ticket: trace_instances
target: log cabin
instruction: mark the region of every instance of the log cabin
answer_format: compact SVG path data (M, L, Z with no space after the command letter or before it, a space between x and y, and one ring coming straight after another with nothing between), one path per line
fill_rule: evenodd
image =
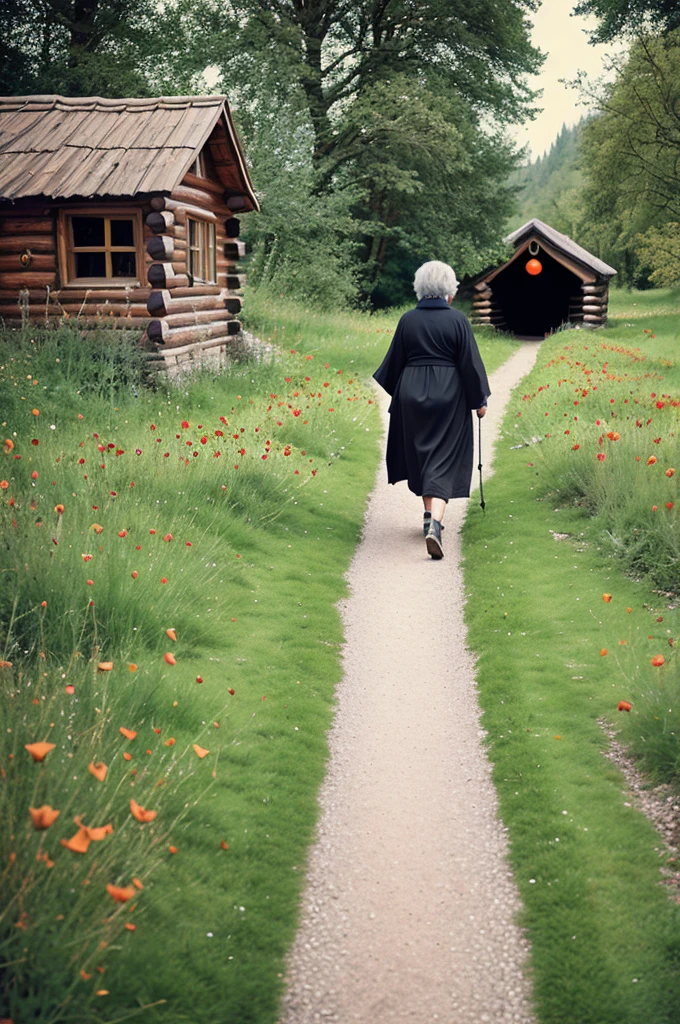
M180 354L210 347L225 347L240 329L239 316L244 278L237 266L245 251L239 236L239 215L259 208L225 95L139 99L67 98L59 96L0 97L0 317L9 324L31 321L46 323L73 316L84 328L107 323L133 330L152 351Z
M560 327L569 323L588 328L603 327L607 321L609 281L617 272L568 237L538 219L532 219L503 239L516 250L504 264L485 271L473 280L473 307L471 317L473 324L486 325L524 337L543 337Z

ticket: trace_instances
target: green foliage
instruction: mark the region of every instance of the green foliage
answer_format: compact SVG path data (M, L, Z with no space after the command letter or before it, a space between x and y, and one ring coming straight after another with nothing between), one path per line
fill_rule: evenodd
M583 184L579 146L579 135L584 122L578 124L569 128L565 124L548 152L529 164L519 168L510 175L510 184L517 190L518 212L509 223L509 230L514 230L535 216L578 242L583 229L583 205L581 199Z
M669 31L680 27L680 11L676 0L581 0L574 9L575 14L594 15L601 20L591 37L594 42L608 42L621 37L627 37L643 30Z
M286 953L294 933L305 851L312 835L339 664L341 632L336 603L345 593L344 575L361 530L365 500L377 468L377 414L368 389L319 352L236 366L217 377L205 373L168 389L144 389L129 371L92 389L92 344L108 352L112 339L63 330L2 338L0 397L6 453L0 445L0 622L0 689L4 719L0 743L0 861L3 881L0 905L0 1015L16 1022L76 1020L80 1024L127 1019L210 1024L218 1004L225 1019L263 1024L276 1020ZM62 847L77 831L76 814L91 828L111 824L114 831L81 855ZM27 809L46 803L61 813L46 831L34 831ZM106 884L130 885L135 877L145 886L126 904L114 904ZM46 740L56 745L43 764L33 764L24 744ZM142 825L130 816L129 798L159 814ZM87 771L91 759L109 765L103 784ZM363 320L355 313L347 347ZM120 735L121 726L138 732L132 741ZM97 671L98 662L113 662L112 671ZM211 752L199 761L193 743Z
M528 3L454 4L433 0L417 3L350 3L346 0L317 0L309 4L239 0L224 23L224 85L237 102L240 126L251 158L256 185L276 208L260 242L255 264L259 281L292 283L298 294L315 295L327 306L328 283L337 278L338 295L348 296L359 281L362 297L382 306L406 300L414 268L432 256L453 260L461 274L478 272L496 256L498 234L512 202L505 180L517 156L503 134L504 125L525 116L532 97L524 79L542 60L529 42ZM309 255L309 277L322 283L305 292L304 252Z
M582 131L583 168L588 181L583 196L584 209L582 243L618 270L622 283L644 286L649 280L651 271L659 269L659 234L641 238L651 228L665 233L665 226L680 219L680 125L677 114L680 97L680 29L663 36L640 37L633 43L615 81L599 97L601 114L585 125ZM667 282L669 278L665 275L654 280Z
M89 96L124 97L163 94L188 94L200 88L214 22L206 6L176 0L164 6L162 14L151 0L8 0L0 6L0 94L11 95L56 93L69 96Z
M637 254L642 263L651 268L649 278L655 285L664 286L677 284L680 280L680 223L671 221L665 224L660 228L652 227L637 237Z

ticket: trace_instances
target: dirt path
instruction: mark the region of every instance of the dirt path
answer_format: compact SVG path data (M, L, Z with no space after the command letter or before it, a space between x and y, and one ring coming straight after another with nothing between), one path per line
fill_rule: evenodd
M317 840L310 852L301 926L291 954L281 1023L391 1024L396 1022L464 1024L532 1022L529 987L522 973L527 946L513 920L520 904L505 858L506 842L481 738L473 660L466 647L459 531L467 502L452 501L447 512L443 562L428 558L422 536L420 502L402 485L388 489L383 464L370 501L364 535L349 572L351 595L341 608L345 627L344 678L338 690L338 708L332 732L327 777L320 794L321 813ZM490 378L493 395L484 425L486 467L490 466L492 444L511 389L531 369L539 346L527 342Z

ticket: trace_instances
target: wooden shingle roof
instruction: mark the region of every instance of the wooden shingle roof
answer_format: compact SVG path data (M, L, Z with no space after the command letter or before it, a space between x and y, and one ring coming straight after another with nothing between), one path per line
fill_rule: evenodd
M213 162L227 193L246 196L254 210L259 208L225 96L171 97L137 99L69 98L52 96L0 97L0 199L10 200L33 196L60 198L107 196L133 196L141 193L170 192L177 186L209 139Z
M571 239L537 218L533 218L504 238L504 242L514 245L518 250L528 238L533 237L543 238L550 243L564 255L601 277L610 278L616 275L617 271L579 245Z

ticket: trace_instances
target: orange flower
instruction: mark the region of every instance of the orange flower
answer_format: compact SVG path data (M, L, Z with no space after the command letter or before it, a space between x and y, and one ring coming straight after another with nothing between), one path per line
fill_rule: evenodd
M106 890L109 894L116 902L125 903L135 896L136 891L134 886L120 887L110 884L106 884Z
M14 442L10 439L6 439L4 442L4 448L5 454L9 454L14 448Z
M104 531L104 527L97 523L93 523L91 528L93 529L96 534L100 534Z
M603 601L606 603L610 603L612 599L612 595L608 593L604 593L602 596Z
M55 744L46 742L38 742L36 743L25 745L25 749L27 749L31 755L34 762L43 762L49 752L55 748Z
M104 826L94 828L86 827L88 838L92 841L103 841L106 836L113 834L113 828L110 823Z
M620 439L620 433L619 433L615 431L609 431L606 436L612 441L616 441Z
M55 512L59 515L63 515L63 514L65 510L65 506L62 504L57 504L54 509Z
M129 671L133 673L136 672L138 667L136 663L130 663L129 666Z
M44 830L50 827L60 814L59 810L54 809L49 805L43 805L39 808L29 807L29 812L33 821L33 825L36 830Z
M144 888L143 884L139 878L133 876L132 883L138 890L143 890Z
M131 761L132 759L132 755L128 752L127 751L123 753L123 756L126 761Z
M165 741L165 745L168 747L174 746L176 743L176 739L172 737L169 738L169 739Z
M674 475L675 471L675 469L673 468L669 468L665 471L665 475L670 478Z
M225 851L229 849L229 847L225 840L221 840L221 849L225 850Z
M82 969L80 971L80 975L83 980L86 981L90 980L91 976L91 974L87 973Z
M625 711L629 713L632 708L632 703L625 701L620 701L618 705L618 711Z
M653 455L648 458L647 463L648 466L655 464L657 462L657 458Z
M169 849L169 853L173 855L177 853L178 852L176 847L172 845L171 845L167 848Z
M600 650L600 656L605 656L608 654L608 650L605 648L604 648Z
M166 629L166 634L172 641L176 641L176 633L174 628L169 628L171 629Z
M120 727L119 731L126 739L130 740L134 740L137 736L137 732L133 730L128 729L124 727Z
M651 660L651 664L655 667L661 667L665 663L665 659L662 654L658 654L653 656Z
M4 490L8 489L9 485L9 482L5 479L1 480L0 481L0 489Z
M98 781L102 782L105 780L108 770L107 765L102 762L91 762L88 766L88 770Z
M163 539L165 542L169 542L173 540L173 535L170 533L166 533L168 534L164 535Z
M37 408L33 408L35 409L32 409L32 415L37 417L40 414L38 409Z
M137 926L133 923L128 922L125 924L125 928L130 931L135 931Z
M132 798L130 801L130 812L137 821L141 823L147 823L153 821L156 817L158 812L156 811L148 810L142 807Z
M626 610L629 615L632 611L632 608L628 606Z
M118 537L123 538L127 536L127 532L129 532L125 529L118 531Z
M0 670L3 669L12 667L13 662L9 661L0 659Z
M70 840L62 839L60 841L61 845L73 852L84 854L87 852L91 841L87 828L80 826L77 833Z
M205 758L209 754L209 750L203 748L197 744L193 744L193 749L197 756L201 759Z
M113 670L114 664L112 661L108 661L104 662L99 662L96 669L100 672L107 672Z
M173 654L168 652L163 656L166 663L172 666L176 664L175 658Z

